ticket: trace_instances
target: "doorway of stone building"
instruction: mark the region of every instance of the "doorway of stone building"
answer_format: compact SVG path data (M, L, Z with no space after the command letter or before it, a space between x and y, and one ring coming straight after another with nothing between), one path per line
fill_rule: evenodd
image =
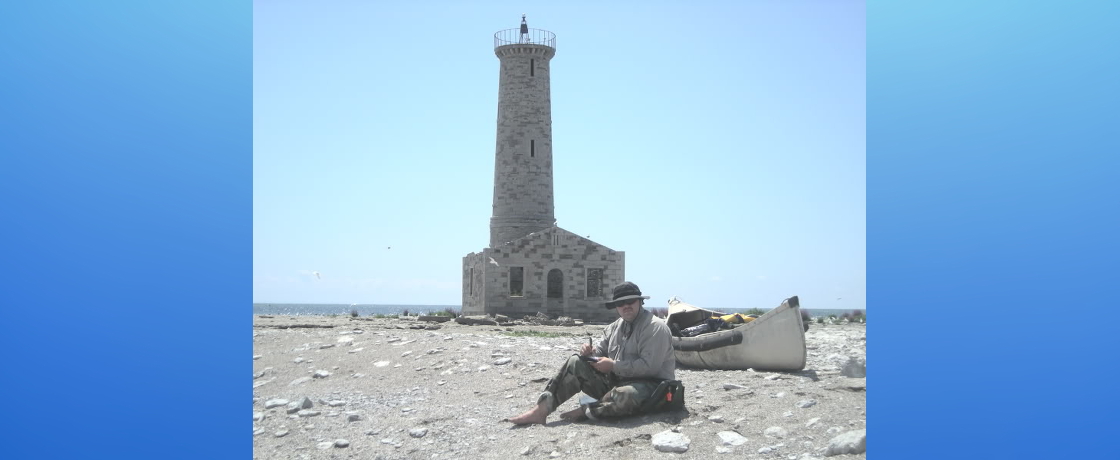
M550 317L554 318L565 315L565 302L563 290L563 275L561 269L551 269L547 275L547 287L546 291L547 313Z

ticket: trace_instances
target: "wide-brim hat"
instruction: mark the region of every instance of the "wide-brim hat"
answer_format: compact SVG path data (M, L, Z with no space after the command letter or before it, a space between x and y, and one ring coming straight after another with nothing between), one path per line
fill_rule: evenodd
M606 309L616 308L620 303L635 299L649 299L649 296L643 296L638 286L631 282L624 282L613 287L612 300L606 302L605 307Z

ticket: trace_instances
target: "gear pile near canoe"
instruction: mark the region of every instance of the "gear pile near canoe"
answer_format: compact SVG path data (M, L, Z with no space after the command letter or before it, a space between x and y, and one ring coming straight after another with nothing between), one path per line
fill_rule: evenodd
M697 307L674 298L670 299L666 322L674 333L673 344L676 359L679 364L693 368L734 370L752 368L758 370L793 371L803 370L806 362L805 332L806 326L802 319L798 298L794 296L784 300L780 306L760 316L722 313Z

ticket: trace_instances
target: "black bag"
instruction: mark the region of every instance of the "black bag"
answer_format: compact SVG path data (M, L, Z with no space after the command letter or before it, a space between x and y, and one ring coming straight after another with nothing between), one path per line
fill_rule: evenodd
M658 385L653 392L650 398L645 401L640 412L647 413L652 413L668 411L684 410L684 385L678 380L663 380Z

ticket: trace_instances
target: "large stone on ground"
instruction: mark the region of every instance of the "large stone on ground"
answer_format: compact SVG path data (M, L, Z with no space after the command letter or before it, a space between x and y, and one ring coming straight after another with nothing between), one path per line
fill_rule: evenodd
M773 426L764 430L764 436L771 437L782 438L788 435L788 431L782 427L777 426Z
M690 440L686 435L668 430L653 435L651 439L651 443L656 450L663 452L675 452L682 453L688 450L690 444Z
M866 430L856 430L843 433L831 439L825 454L827 456L850 454L860 454L866 452Z
M498 325L497 321L485 315L473 315L469 316L460 316L454 319L457 323L465 325Z
M270 399L265 402L265 408L268 409L281 406L285 406L290 402L285 399Z
M747 438L743 437L739 433L732 431L722 431L717 434L721 440L724 445L737 446L741 445L747 442Z
M865 360L863 359L851 358L841 366L841 374L847 377L854 378L865 378L866 374Z

